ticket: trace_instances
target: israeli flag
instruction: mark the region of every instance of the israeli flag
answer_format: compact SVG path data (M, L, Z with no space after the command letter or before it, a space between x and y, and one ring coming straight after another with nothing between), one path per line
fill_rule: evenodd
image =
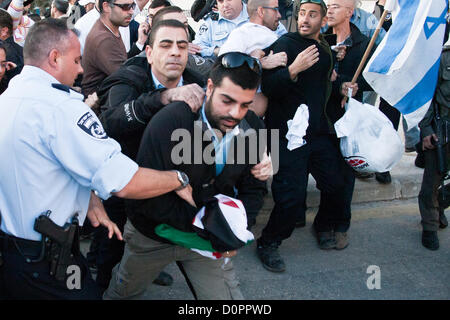
M448 0L387 0L384 8L392 12L393 24L368 63L363 73L365 79L377 93L404 115L410 129L421 121L430 106L436 87L448 9Z

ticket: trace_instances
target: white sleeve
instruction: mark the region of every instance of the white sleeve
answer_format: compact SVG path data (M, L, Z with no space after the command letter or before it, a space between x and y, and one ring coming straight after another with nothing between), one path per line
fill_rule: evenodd
M49 140L49 144L52 151L61 164L74 179L82 185L97 191L101 198L106 199L114 192L122 190L130 181L138 169L138 165L128 157L121 153L120 145L114 140L108 137L96 115L81 101L70 100L65 106L54 111L53 124L49 124L55 129Z
M246 43L246 39L244 39L243 33L239 31L241 30L235 29L229 35L227 39L223 45L221 47L219 52L219 56L226 53L231 52L240 52L250 54L247 52L247 48L245 44Z

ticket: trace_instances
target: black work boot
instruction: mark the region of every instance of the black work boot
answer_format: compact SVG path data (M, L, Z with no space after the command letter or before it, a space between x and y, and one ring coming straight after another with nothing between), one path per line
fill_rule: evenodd
M437 250L439 247L439 240L437 235L437 231L426 231L424 230L422 234L422 245L427 248L431 250Z
M258 240L257 243L257 254L262 263L264 268L272 272L285 272L285 264L278 251L278 244L274 242L269 244L264 244Z

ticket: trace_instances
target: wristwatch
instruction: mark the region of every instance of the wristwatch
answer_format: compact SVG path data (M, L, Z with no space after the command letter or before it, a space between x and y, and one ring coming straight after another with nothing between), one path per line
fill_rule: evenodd
M177 173L177 177L181 184L182 185L173 191L178 191L186 187L189 183L189 179L187 175L183 172L178 170L172 170L175 171Z

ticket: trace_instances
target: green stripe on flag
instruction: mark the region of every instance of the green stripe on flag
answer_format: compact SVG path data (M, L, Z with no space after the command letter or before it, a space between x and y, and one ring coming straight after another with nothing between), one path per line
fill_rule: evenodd
M161 224L154 228L157 235L170 241L173 243L189 249L193 248L213 252L217 252L212 247L211 242L200 237L194 232L184 232L174 228L166 224Z

